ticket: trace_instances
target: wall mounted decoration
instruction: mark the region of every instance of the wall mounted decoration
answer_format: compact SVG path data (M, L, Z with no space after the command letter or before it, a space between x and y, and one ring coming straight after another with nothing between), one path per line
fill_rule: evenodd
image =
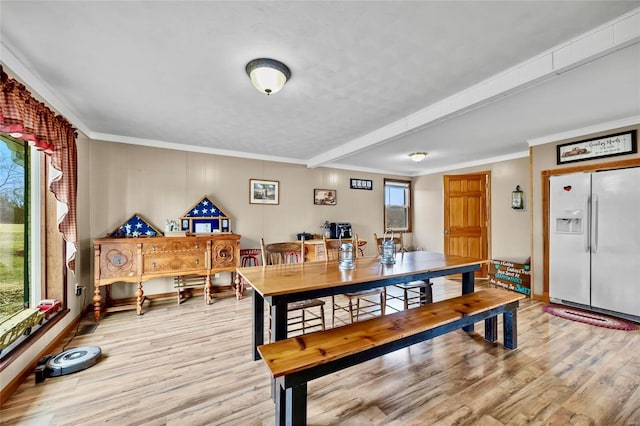
M359 179L351 178L350 181L350 187L351 189L355 189L372 190L373 188L373 184L372 180Z
M250 200L250 204L266 204L275 205L279 204L279 182L277 181L266 180L250 179L249 186Z
M333 206L337 204L337 191L332 189L314 189L314 205L331 205Z
M156 228L146 219L137 213L134 214L134 215L108 235L108 237L114 237L118 238L123 237L148 237L163 236L163 233Z
M512 190L511 205L512 209L521 210L525 209L524 208L523 195L523 191L521 191L520 187L518 184L513 192Z
M216 202L206 195L195 204L191 208L185 212L181 218L181 223L182 231L192 234L231 233L231 218L219 208Z
M568 143L557 146L557 165L571 162L591 160L590 159L637 153L637 130L629 131L581 141Z

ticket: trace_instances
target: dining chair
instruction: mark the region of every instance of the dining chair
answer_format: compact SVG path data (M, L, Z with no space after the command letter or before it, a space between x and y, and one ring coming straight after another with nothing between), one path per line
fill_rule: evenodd
M348 324L358 321L361 316L368 317L381 316L385 315L386 295L385 287L356 292L346 293L336 296L332 296L332 328L335 327L336 320L344 324ZM340 256L341 242L348 242L352 243L352 255L354 259L358 257L358 239L356 234L352 239L339 240L323 238L325 253L327 261L338 261ZM336 314L341 311L348 314L349 321ZM346 304L341 303L346 298Z
M400 300L403 304L403 310L407 310L411 305L418 304L432 303L432 283L428 280L419 280L396 284L391 287L395 288L387 292L387 301L392 300ZM399 233L397 236L393 235L392 237L397 253L405 252L403 233ZM382 244L385 238L380 238L374 232L374 239L378 256L380 256L382 251ZM398 289L402 292L402 296L397 295L394 289ZM401 310L391 305L389 307L397 311Z
M288 314L287 321L288 329L286 334L290 337L320 328L321 330L325 330L324 300L318 299L310 299L301 301L289 303L287 307ZM271 265L297 263L304 263L305 251L304 239L298 242L282 242L265 244L262 237L260 241L262 256L262 265ZM269 341L271 341L271 317L269 313Z

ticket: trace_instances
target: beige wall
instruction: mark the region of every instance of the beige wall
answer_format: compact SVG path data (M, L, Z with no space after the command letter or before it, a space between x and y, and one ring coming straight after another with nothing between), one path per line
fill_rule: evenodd
M615 128L597 133L585 134L570 138L532 147L531 152L532 159L533 203L532 235L533 239L532 268L532 293L542 296L544 275L543 243L548 236L543 235L542 191L541 172L545 170L555 170L606 163L614 161L640 158L640 154L633 154L586 161L569 163L557 166L556 145L588 139L629 130L636 129L640 132L640 125L621 128Z
M529 157L517 159L475 167L456 170L444 173L422 176L414 179L414 246L441 253L444 249L443 230L444 223L443 200L443 176L448 175L474 173L480 171L491 171L491 225L489 257L503 259L525 259L530 256L531 247L530 228L531 230ZM515 188L518 184L525 195L525 210L511 210L511 193Z
M221 156L91 140L89 152L89 174L82 177L89 181L90 228L81 238L87 245L90 239L104 237L135 213L139 213L162 231L167 218L177 219L205 194L211 196L232 219L232 232L241 235L241 248L257 248L262 236L266 242L295 240L298 232L320 233L324 221L349 221L360 238L371 242L374 232L380 233L383 228L383 181L385 177L398 177L325 168L310 169L305 166ZM249 178L280 181L280 205L258 205L249 203ZM313 188L337 190L337 206L313 205ZM145 285L145 290L149 295L173 290L169 279L160 279ZM350 178L373 179L373 190L353 190L349 188ZM133 294L133 286L113 285L112 294L117 298ZM366 246L366 254L374 255L374 247L371 243ZM222 274L218 283L227 283L228 275Z

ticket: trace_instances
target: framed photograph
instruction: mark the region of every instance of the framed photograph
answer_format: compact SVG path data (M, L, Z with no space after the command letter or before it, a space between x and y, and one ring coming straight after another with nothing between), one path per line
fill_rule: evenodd
M314 205L331 205L335 206L337 203L337 191L332 189L314 189Z
M279 204L279 181L250 179L250 204L264 204L275 205Z
M369 180L352 178L350 180L350 188L353 189L371 190L373 189L372 180Z
M189 230L189 220L187 219L183 219L182 222L182 230Z
M637 134L636 130L626 132L564 144L557 146L557 165L571 162L591 160L591 159L636 153L637 151Z
M197 233L211 233L212 231L212 225L210 222L206 222L202 221L203 222L195 222L194 225L194 232Z

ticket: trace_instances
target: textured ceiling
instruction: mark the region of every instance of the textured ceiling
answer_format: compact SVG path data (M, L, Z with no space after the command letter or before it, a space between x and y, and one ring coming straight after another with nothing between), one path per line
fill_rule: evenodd
M640 114L640 56L637 43L552 79L548 79L484 105L408 131L385 132L362 146L353 142L421 110L639 7L640 1L559 1L509 2L461 1L457 2L413 1L342 2L310 1L284 2L152 1L0 1L2 62L88 135L97 139L162 146L240 156L413 175L527 150L527 139ZM255 57L271 57L287 63L293 76L281 92L268 97L255 91L243 69ZM406 155L413 150L428 150L431 156L417 166ZM606 99L593 106L593 101L609 95L617 101L607 106Z

